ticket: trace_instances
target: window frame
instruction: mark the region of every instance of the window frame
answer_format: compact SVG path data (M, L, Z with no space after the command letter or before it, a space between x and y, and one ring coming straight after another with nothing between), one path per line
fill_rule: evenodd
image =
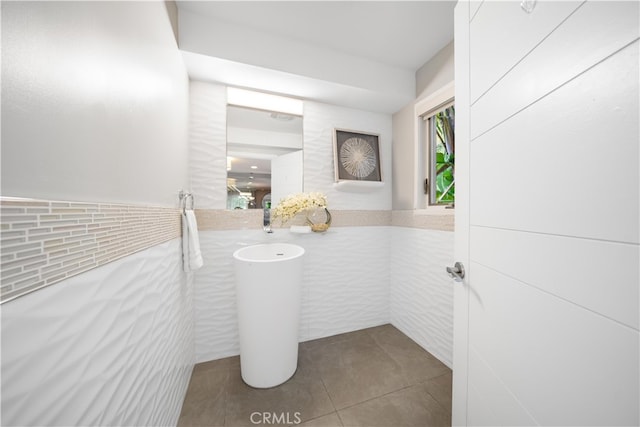
M450 101L442 105L436 109L420 117L424 123L425 128L423 132L424 138L422 142L426 145L425 151L427 154L425 161L428 177L428 191L426 195L426 201L428 206L442 206L454 208L455 203L455 198L453 202L437 202L436 175L437 170L435 161L437 146L437 142L434 143L435 130L430 121L439 113L451 107L455 107L455 100L451 99ZM425 190L427 186L425 183Z
M440 88L427 97L417 100L414 106L414 116L415 120L414 137L414 174L414 210L419 214L433 214L440 215L447 214L454 215L454 205L449 203L445 204L429 204L429 195L425 193L425 180L430 172L429 166L431 157L429 151L425 148L431 146L424 143L427 135L427 121L422 119L435 114L442 109L455 104L455 89L454 82L452 81Z

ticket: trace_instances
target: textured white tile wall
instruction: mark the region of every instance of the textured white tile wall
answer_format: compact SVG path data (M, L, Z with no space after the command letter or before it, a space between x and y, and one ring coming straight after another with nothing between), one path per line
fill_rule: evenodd
M294 235L280 229L270 238L300 243L307 251L300 337L303 341L382 324L390 321L450 366L452 349L452 299L447 276L440 273L453 255L453 233L393 227L335 227L323 235ZM330 209L345 210L391 210L391 155L392 117L388 115L305 101L304 108L304 191L322 191L328 195ZM195 274L196 361L200 362L239 354L232 255L239 242L247 244L262 242L268 237L260 230L202 231L201 242L205 266ZM224 209L226 194L225 87L191 81L191 108L190 161L192 190L196 197L196 207L203 209ZM379 134L384 187L369 192L345 192L334 189L333 134L335 127Z
M303 128L304 138L304 191L321 191L327 194L329 202L331 208L346 210L390 210L392 201L391 190L392 119L391 115L375 113L313 102L305 101L304 108ZM335 180L333 158L333 134L335 128L347 129L369 133L379 134L382 178L384 182L384 187L368 192L348 192L336 190L333 186Z
M196 196L196 206L201 209L226 209L226 199L227 195L226 186L226 87L209 83L190 81L189 143L189 165L191 192Z
M391 323L448 366L452 368L453 338L453 287L455 283L446 275L445 267L453 264L454 232L398 227L393 227L391 242L390 275L390 311Z
M391 115L352 109L308 101L304 101L303 131L304 139L304 191L321 191L328 195L330 208L345 210L391 210L391 165L392 119ZM196 207L202 209L226 209L226 87L205 82L191 81L190 86L190 123L189 140L190 148L189 159L191 190L196 197ZM333 144L333 128L340 128L380 134L380 153L384 187L368 192L347 192L334 189Z
M1 309L2 327L2 425L112 425L163 426L176 425L193 365L192 280L181 271L180 240L174 239L66 280L3 305Z
M305 272L302 296L302 311L300 329L300 340L304 341L383 324L389 322L389 258L391 227L336 227L323 234L296 235L281 229L269 236L260 230L205 231L201 233L200 238L205 264L203 268L195 273L196 358L198 362L239 354L234 273L232 255L241 245L260 243L268 241L286 241L298 244L305 248Z
M239 345L235 293L235 282L233 268L232 254L234 250L240 247L237 242L257 240L257 231L233 231L201 231L199 236L204 265L194 273L195 278L194 301L195 333L195 345L196 363L239 354ZM245 236L248 234L256 234L256 236Z

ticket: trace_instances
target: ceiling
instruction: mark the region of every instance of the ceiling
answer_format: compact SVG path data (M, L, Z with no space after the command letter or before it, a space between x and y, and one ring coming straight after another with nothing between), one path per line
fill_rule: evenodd
M178 1L179 17L179 45L192 79L209 81L273 92L374 111L393 113L415 98L415 71L453 39L453 9L456 3L452 1L224 1Z

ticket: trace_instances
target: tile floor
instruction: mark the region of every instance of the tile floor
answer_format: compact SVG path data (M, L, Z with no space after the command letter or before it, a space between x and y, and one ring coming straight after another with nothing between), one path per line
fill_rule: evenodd
M266 425L296 425L311 427L336 427L343 426L384 427L417 426L422 427L451 425L451 370L390 324L377 327L306 342L300 344L298 370L290 380L280 386L269 389L255 389L248 386L241 380L239 356L198 364L194 369L179 421L179 427L207 426L212 427L232 427Z

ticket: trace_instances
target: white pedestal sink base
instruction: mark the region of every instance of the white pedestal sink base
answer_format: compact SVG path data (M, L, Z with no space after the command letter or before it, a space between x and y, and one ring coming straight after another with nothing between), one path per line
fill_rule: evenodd
M246 384L257 388L269 388L283 383L293 376L297 368L298 348L298 336L304 249L296 245L280 243L249 246L234 253L236 271L238 315L240 343L241 375Z

